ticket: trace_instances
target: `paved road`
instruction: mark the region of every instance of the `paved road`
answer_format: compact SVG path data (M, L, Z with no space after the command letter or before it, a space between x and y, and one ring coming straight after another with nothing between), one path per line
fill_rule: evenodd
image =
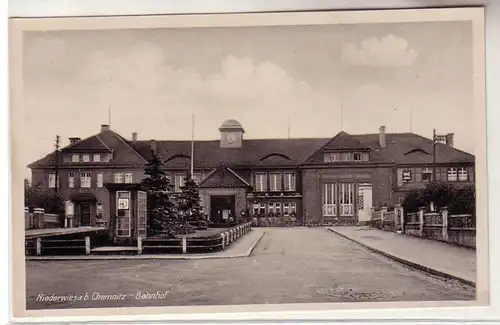
M255 249L251 257L232 259L200 260L161 260L27 261L27 309L81 307L89 308L106 307L120 307L243 304L312 303L362 301L424 301L447 300L474 300L475 289L452 281L435 278L405 267L364 249L360 246L323 228L270 228ZM36 301L40 294L51 296L83 295L83 299L70 302L52 302ZM148 293L162 293L156 296L143 296ZM89 298L84 300L86 292Z

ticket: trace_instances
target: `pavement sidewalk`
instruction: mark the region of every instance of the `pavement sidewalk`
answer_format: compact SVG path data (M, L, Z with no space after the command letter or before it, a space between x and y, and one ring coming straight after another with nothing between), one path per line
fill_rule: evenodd
M452 278L471 285L475 285L476 281L476 251L471 249L455 246L449 244L396 233L367 227L329 227L328 229L337 234L353 241L373 251L407 265L436 275Z
M229 258L248 257L265 233L264 229L253 228L250 232L241 237L227 248L223 251L211 253L191 254L159 254L121 255L89 255L67 256L30 256L26 257L26 260L123 260L127 259L148 260L158 259L167 260L188 260L211 259Z

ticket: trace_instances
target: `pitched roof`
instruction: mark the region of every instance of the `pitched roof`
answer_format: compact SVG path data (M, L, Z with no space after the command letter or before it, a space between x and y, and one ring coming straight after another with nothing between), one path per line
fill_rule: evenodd
M221 148L219 140L201 141L195 141L194 146L194 165L199 166L210 167L215 168L222 164L233 167L252 166L295 166L301 163L303 159L324 145L330 139L321 138L317 139L244 139L241 148ZM156 151L165 162L166 168L183 168L189 165L191 153L191 141L155 141ZM151 145L150 141L139 141L133 146L141 155L147 159L151 158Z
M370 156L370 160L376 162L382 162L402 164L429 163L433 163L433 159L432 155L433 149L433 142L432 140L413 133L386 133L386 146L381 148L379 142L379 134L374 134L352 135L353 138L361 142L372 149ZM475 159L474 155L444 144L438 143L436 146L436 163L472 163ZM411 153L415 149L424 151Z
M120 135L111 130L106 130L82 140L75 144L66 146L60 150L63 152L100 152L105 151L113 153L113 157L109 164L114 165L122 165L126 166L133 165L142 165L147 162L142 156L131 147L130 143ZM34 162L28 166L30 168L39 167L43 168L55 165L55 151Z
M292 167L305 163L310 157L323 151L338 150L370 150L370 162L404 164L429 163L433 162L432 152L433 140L411 133L386 133L386 146L382 148L379 143L379 134L363 134L351 135L341 131L333 138L262 139L244 139L241 148L220 148L220 140L194 141L194 165L203 168L217 168L222 165L234 168L251 166L255 168L271 166ZM92 138L97 138L98 142L94 139L85 143L96 142L97 148L101 148L101 142L114 152L112 164L119 165L143 165L151 156L151 141L137 141L132 143L110 129L81 141L80 143ZM156 151L165 162L166 167L172 169L184 169L190 167L191 141L176 141L155 141ZM474 155L440 143L436 147L436 163L447 163L474 162ZM54 162L54 152L30 165L30 167L39 167L52 166Z
M226 166L220 166L215 169L208 175L204 179L200 184L200 188L245 188L250 187L250 184L234 171Z

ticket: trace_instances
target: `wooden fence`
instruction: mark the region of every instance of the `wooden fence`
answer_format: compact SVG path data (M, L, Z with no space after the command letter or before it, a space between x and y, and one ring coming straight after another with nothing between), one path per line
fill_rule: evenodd
M160 254L171 253L178 254L211 252L225 249L251 230L251 221L243 224L237 225L225 230L224 232L209 236L195 236L191 237L185 236L173 239L145 238L139 237L137 241L136 253L141 254L156 253ZM42 237L26 239L25 244L25 250L26 256L39 255L75 255L92 254L92 249L103 245L107 239L107 231L104 229L87 234L78 236L74 235L64 235L42 238Z
M440 212L428 211L423 207L417 212L404 214L403 208L399 206L389 213L385 208L372 212L371 226L376 228L385 230L394 231L400 230L404 234L451 243L459 246L463 246L472 248L476 248L476 237L475 216L470 214L459 214L451 215L445 207Z
M171 239L149 238L145 238L139 237L137 242L138 250L138 254L147 253L180 253L184 254L189 253L195 253L210 252L220 250L224 250L241 237L246 234L251 230L252 225L251 221L246 223L234 226L219 234L201 237L192 237L184 236L180 238Z

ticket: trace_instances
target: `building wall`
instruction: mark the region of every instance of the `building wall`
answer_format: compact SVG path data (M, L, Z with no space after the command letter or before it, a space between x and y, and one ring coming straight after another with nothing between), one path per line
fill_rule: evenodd
M375 205L378 200L387 204L391 202L392 182L392 170L388 167L381 167L347 168L333 167L325 169L305 169L302 174L303 200L302 204L303 208L302 212L306 220L315 221L319 221L323 220L323 184L331 182L346 182L358 184L361 183L368 183L372 184L372 205ZM357 210L356 203L358 194L357 187L354 190L354 213L357 214Z
M234 188L199 188L200 196L202 205L204 212L210 215L211 205L211 196L216 196L235 195L235 208L236 218L240 217L242 211L243 211L247 208L246 195L246 189Z

